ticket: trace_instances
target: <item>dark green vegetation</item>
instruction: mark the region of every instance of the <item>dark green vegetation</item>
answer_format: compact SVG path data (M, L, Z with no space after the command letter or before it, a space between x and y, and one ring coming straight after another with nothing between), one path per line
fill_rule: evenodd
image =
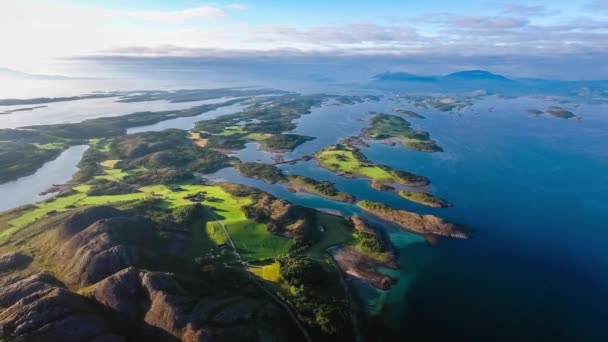
M407 110L399 109L395 111L397 112L412 118L425 119L425 117L413 111Z
M115 97L116 95L112 93L101 93L97 94L91 94L79 96L62 97L50 98L43 97L43 98L19 99L0 99L0 106L26 105L30 105L50 103L58 102L73 101L79 100L100 98Z
M288 151L292 150L297 146L305 142L310 141L315 139L313 137L303 136L295 134L275 134L263 140L262 143L265 148L272 151Z
M46 162L56 158L60 153L68 147L68 141L37 132L22 130L4 129L0 129L0 183L16 179L28 175L32 174Z
M553 106L546 109L545 112L546 113L555 117L563 119L577 118L579 117L570 111L560 107Z
M204 214L204 209L200 203L193 203L195 204L180 206L174 209L171 214L176 223L181 224L190 224L194 222L198 219L202 219L205 215Z
M280 270L280 275L287 283L291 287L292 295L288 297L289 303L295 307L302 321L316 328L324 335L328 335L338 340L348 340L352 330L351 325L348 301L344 294L336 275L328 272L316 261L306 256L291 254L279 258Z
M294 134L289 132L296 128L296 124L292 121L303 115L310 113L311 109L319 106L329 100L336 100L342 103L356 103L368 100L378 101L378 97L361 97L357 96L349 97L343 96L286 94L272 98L268 103L255 103L244 111L237 113L199 122L195 126L194 131L201 132L201 138L209 139L206 146L226 150L243 149L246 142L257 141L266 150L274 152L282 152L292 150L299 145L315 138Z
M185 131L172 129L159 132L147 132L122 136L116 139L111 147L110 159L121 159L122 169L135 171L124 178L124 182L131 184L144 185L160 183L165 184L191 178L193 173L211 173L230 165L230 158L209 148L199 147L193 144Z
M354 202L354 197L347 193L339 191L332 182L326 181L319 181L305 176L297 175L290 175L288 176L290 188L296 191L303 191L320 195L327 198L338 201L350 203Z
M448 202L431 194L423 192L408 191L402 190L397 193L402 197L414 202L424 205L437 208L442 208L451 207L452 205Z
M32 174L46 162L56 158L63 150L63 148L37 148L34 144L13 142L0 142L0 174L0 183L2 183Z
M544 110L544 111L536 109L528 109L527 112L532 115L539 116L545 114L553 116L557 118L564 119L580 119L580 117L576 115L572 112L568 110L561 107L555 106L551 106Z
M231 100L224 103L195 106L187 109L155 112L140 112L122 116L91 119L85 120L79 123L49 125L26 127L25 128L51 136L68 139L88 139L110 137L121 135L129 128L154 124L165 120L183 117L190 117L225 106L231 105L243 101L241 100Z
M117 102L139 102L163 100L173 103L199 101L227 97L246 97L267 95L274 94L287 94L287 92L273 89L257 88L221 88L219 89L186 89L171 91L158 91L130 92L123 94Z
M316 153L315 157L321 166L338 173L346 177L364 177L369 179L379 185L389 186L389 184L400 184L412 186L421 186L429 184L429 179L406 171L397 170L385 165L374 164L365 157L359 150L351 144L344 143L340 143L328 147Z
M277 183L285 184L291 190L297 192L306 192L316 194L334 200L351 203L354 202L354 198L349 194L339 191L330 181L320 181L307 177L299 175L287 175L280 169L273 165L254 162L246 162L236 164L236 170L242 175L248 177L262 180L272 184Z
M461 111L473 105L473 100L481 94L471 94L469 95L465 95L450 97L452 96L439 96L417 95L405 95L403 98L417 107L427 109L431 108L443 112L448 112Z
M453 223L447 222L440 218L432 215L421 215L403 210L394 209L382 203L374 202L365 200L358 202L358 206L367 212L371 214L393 223L407 230L424 235L432 235L467 239L469 235L468 231L463 227Z
M444 150L437 145L436 141L431 140L428 132L419 130L415 130L411 128L411 124L406 120L397 116L380 113L375 113L370 122L370 127L363 129L363 135L368 138L376 140L384 140L395 139L399 141L405 146L418 151L429 152L440 152Z
M0 111L0 115L5 114L11 114L16 112L31 111L36 109L48 107L46 106L34 106L36 107L31 107L15 109Z
M275 183L286 182L287 178L282 170L273 165L261 163L251 162L246 162L237 164L236 168L238 172L247 177L263 180L269 183Z
M138 190L120 182L108 180L103 178L93 179L89 184L91 185L91 189L88 190L86 194L89 196L105 196L118 195L129 194L138 192Z

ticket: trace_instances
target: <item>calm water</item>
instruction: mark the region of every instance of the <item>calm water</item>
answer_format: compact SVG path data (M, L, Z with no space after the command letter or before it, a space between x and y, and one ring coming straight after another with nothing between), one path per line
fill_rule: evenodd
M224 98L178 103L173 103L163 100L139 102L116 102L118 97L111 98L89 99L51 103L47 104L35 105L1 106L0 111L22 108L27 108L39 106L47 106L29 111L24 111L0 115L0 128L15 128L34 125L41 125L71 123L76 123L88 119L103 117L111 117L118 116L145 111L152 111L175 110L188 108L199 105L221 103L229 100L232 98Z
M40 193L48 189L55 184L63 184L69 181L74 173L78 171L77 165L88 146L84 145L70 147L59 155L56 159L46 163L32 175L23 177L11 182L0 184L0 211L12 209L22 205L29 204L45 200L53 197L57 193L52 193L40 196Z
M299 147L287 157L309 154L350 134L355 134L366 124L361 119L370 106L383 111L399 108L410 108L426 116L424 120L410 119L416 128L427 129L447 152L428 154L376 143L362 151L374 161L430 177L432 191L456 205L448 209L430 209L369 188L367 181L342 179L327 171L316 168L314 162L282 166L285 170L335 182L339 189L350 192L359 198L381 201L396 207L423 213L431 213L469 226L476 230L476 237L468 241L446 241L436 246L429 246L416 236L397 230L389 230L392 241L400 250L401 271L392 274L400 279L398 285L388 292L375 291L358 284L359 292L367 301L369 311L378 315L378 331L387 340L402 338L496 339L511 340L608 340L608 329L603 321L607 317L608 283L608 254L605 247L608 243L608 151L608 117L605 106L582 106L575 111L584 118L581 122L526 115L525 109L542 108L552 104L537 99L527 98L508 100L490 98L478 102L461 115L422 110L386 101L349 107L321 108L300 119L297 133L319 137ZM220 171L220 177L257 186L302 205L340 210L350 215L357 209L308 195L292 194L276 186L241 179L230 169ZM261 159L260 153L251 147L247 152L249 160Z

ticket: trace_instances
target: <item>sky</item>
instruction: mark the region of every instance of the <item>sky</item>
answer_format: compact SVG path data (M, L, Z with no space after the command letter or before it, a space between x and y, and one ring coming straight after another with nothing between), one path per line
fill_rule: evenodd
M448 63L484 66L482 61L500 60L503 65L520 63L522 75L543 65L572 66L568 77L576 77L579 69L581 78L608 77L604 61L608 55L608 0L499 1L456 1L452 0L414 1L309 0L304 1L245 0L241 1L146 0L0 0L0 40L2 47L0 66L31 72L46 72L64 60L119 57L146 58L242 58L252 57L368 58L432 61L436 59ZM555 70L553 76L559 77L559 70ZM593 66L601 71L593 73Z

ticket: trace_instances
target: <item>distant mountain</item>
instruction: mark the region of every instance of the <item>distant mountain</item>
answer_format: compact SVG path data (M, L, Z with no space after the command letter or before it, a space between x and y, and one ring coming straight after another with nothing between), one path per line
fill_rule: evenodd
M55 75L49 75L31 74L23 72L5 68L0 68L0 80L60 80L73 79L65 76Z
M422 82L435 82L439 79L437 77L429 76L421 76L413 74L402 72L395 72L393 73L389 72L379 74L374 77L373 80L378 81L399 81Z
M483 90L489 92L503 92L512 90L519 85L518 81L509 79L507 77L482 70L467 70L457 72L442 76L423 76L402 72L389 72L376 75L372 80L373 87L423 91L458 91L462 92L467 91Z
M604 97L608 94L608 81L599 80L593 81L567 81L525 78L512 79L501 75L482 70L465 70L441 76L421 76L404 72L388 72L375 75L367 86L379 89L424 92L467 92L479 90L483 90L489 93L498 92L505 94L528 94L532 93L543 94L554 94L582 96L591 98Z
M503 76L486 71L482 70L469 70L467 71L462 71L449 74L440 78L441 81L488 81L511 82L515 82Z

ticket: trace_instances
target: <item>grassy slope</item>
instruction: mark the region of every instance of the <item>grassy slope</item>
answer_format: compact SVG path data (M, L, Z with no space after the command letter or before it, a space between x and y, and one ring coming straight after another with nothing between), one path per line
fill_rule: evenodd
M366 166L360 161L359 161L351 151L335 150L328 148L317 153L316 156L320 164L324 167L335 172L345 172L362 176L382 182L386 182L399 183L399 179L386 170L374 165Z

